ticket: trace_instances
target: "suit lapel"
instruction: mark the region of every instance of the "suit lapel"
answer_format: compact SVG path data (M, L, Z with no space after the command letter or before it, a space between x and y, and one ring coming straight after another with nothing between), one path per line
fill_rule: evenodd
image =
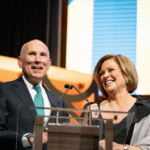
M57 100L56 99L50 91L43 85L44 88L46 92L51 105L51 107L56 107L57 105Z
M19 78L15 81L14 82L14 91L18 96L23 103L24 103L24 107L25 107L27 108L23 108L21 109L26 109L29 114L30 114L34 121L35 119L36 114L37 114L35 109L29 109L29 107L33 108L35 107L33 101L29 92L21 76L20 78Z
M51 107L57 107L57 103L58 99L57 97L52 94L54 93L52 93L43 85L44 88L48 96L49 102L50 100ZM56 111L52 110L51 111L50 117L51 116L56 116ZM55 123L56 122L54 118L50 118L49 121L50 122L54 122Z

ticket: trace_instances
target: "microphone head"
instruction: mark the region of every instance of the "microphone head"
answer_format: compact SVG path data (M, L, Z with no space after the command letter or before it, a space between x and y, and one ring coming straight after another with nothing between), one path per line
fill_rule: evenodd
M73 85L65 84L64 86L65 88L69 88L72 89L73 87Z
M65 88L69 88L71 86L69 84L65 84L64 86Z

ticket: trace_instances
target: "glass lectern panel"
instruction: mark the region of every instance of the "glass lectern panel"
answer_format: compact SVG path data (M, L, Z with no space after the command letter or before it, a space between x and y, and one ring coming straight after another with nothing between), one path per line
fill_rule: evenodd
M105 141L105 150L112 150L112 141L123 145L126 141L130 127L134 114L135 113L119 112L102 111L94 110L80 109L58 108L39 108L23 107L19 107L18 110L17 123L16 150L58 150L102 150L103 146L100 141ZM37 112L42 114L46 115L37 115Z

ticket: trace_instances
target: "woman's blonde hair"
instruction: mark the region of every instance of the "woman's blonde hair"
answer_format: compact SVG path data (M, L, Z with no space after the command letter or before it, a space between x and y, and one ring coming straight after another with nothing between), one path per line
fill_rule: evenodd
M130 60L130 59L123 55L106 55L104 56L100 59L95 67L93 75L96 82L100 90L104 97L108 97L108 95L104 89L101 82L100 77L100 72L102 64L107 60L112 59L114 59L119 66L121 70L123 75L125 76L127 80L126 83L127 91L130 93L134 92L134 90L136 90L138 83L138 77L137 72L134 65L133 64Z

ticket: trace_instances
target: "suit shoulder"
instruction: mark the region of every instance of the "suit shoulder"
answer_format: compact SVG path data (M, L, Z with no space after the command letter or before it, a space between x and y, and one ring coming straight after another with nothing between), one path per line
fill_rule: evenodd
M6 82L0 83L0 87L3 89L7 89L7 87L12 85L14 81L8 81L10 82Z
M106 99L101 99L103 100L96 100L93 102L86 103L83 108L84 109L86 109L89 105L90 103L90 105L95 104L100 105L101 102L105 100Z
M0 87L5 88L15 84L19 85L17 84L23 83L23 80L21 76L18 78L18 79L6 82L2 82L0 83Z

